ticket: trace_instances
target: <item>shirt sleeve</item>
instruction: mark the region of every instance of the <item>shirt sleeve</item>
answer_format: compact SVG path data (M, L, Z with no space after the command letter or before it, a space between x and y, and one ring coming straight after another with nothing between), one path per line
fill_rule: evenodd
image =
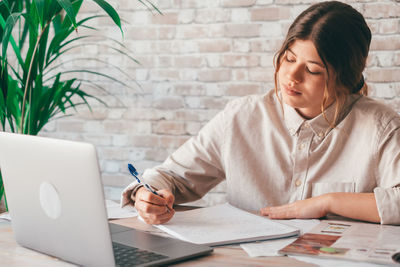
M220 182L225 179L225 174L222 160L223 146L225 130L226 114L229 114L228 106L218 114L199 131L198 135L191 138L166 159L164 163L152 169L149 169L144 172L143 177L147 183L157 189L169 189L175 195L175 204L193 201L199 199ZM134 195L139 187L136 181L123 190L121 198L121 207L129 204L134 205Z
M400 120L397 116L389 122L382 134L378 139L378 150L377 159L378 165L377 186L374 190L375 197L378 210L381 220L381 224L400 224Z

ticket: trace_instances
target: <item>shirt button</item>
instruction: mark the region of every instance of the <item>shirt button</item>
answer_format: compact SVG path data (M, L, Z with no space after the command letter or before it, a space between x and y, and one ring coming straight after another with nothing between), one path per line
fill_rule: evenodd
M295 183L295 186L299 187L301 184L302 183L300 179L297 179Z
M291 129L290 127L289 132L292 136L295 132L296 131L292 128Z
M310 126L308 122L305 122L304 125L305 128L309 128Z
M319 137L323 137L324 135L324 133L323 132L319 132L318 135Z
M300 150L304 149L305 148L305 144L303 143L299 145L298 148Z

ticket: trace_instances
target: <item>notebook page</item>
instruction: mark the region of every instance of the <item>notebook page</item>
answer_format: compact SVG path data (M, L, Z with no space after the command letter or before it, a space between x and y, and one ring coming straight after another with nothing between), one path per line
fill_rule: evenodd
M175 213L174 217L167 223L162 225L155 225L160 229L168 233L173 236L186 241L198 244L213 245L218 245L250 241L262 240L296 235L300 232L297 228L282 224L266 218L241 210L226 203L226 204L180 212Z

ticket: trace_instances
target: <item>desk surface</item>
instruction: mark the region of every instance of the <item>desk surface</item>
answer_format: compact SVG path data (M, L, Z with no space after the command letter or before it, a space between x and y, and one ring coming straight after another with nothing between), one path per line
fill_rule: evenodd
M210 255L183 262L173 265L176 266L257 266L265 265L272 266L315 266L315 265L299 261L295 259L287 257L268 257L250 258L239 246L223 246L214 248L214 252ZM52 266L75 266L57 259L20 246L15 242L10 222L0 220L0 257L2 266L39 266L43 267ZM114 220L111 222L118 224L157 234L165 235L166 234L152 226L146 224L140 221L136 217L126 219Z

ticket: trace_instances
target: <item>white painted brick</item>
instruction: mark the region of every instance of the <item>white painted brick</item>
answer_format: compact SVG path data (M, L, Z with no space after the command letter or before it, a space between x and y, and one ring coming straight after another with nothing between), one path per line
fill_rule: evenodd
M211 0L204 0L200 1L196 0L180 0L176 1L179 2L181 7L184 8L207 8L218 7L219 5L219 1Z
M116 109L112 109L108 110L108 114L107 118L110 119L118 119L122 118L122 114L126 111L124 109L118 108L114 108Z
M291 18L294 20L296 17L306 9L310 6L308 5L298 4L300 5L292 5L290 9Z
M135 162L138 161L143 160L145 157L147 149L139 148L135 147L131 149L128 156L121 160L126 160L128 159Z
M119 162L113 161L107 161L102 164L101 169L102 171L111 173L115 173L120 171L121 164Z
M52 120L50 121L43 127L43 131L49 132L53 132L57 129L56 120Z
M116 134L112 136L112 140L111 145L114 146L119 147L126 146L128 143L128 136L124 134Z
M221 4L224 7L250 7L254 5L256 1L257 0L223 0Z
M217 68L221 66L220 57L220 55L218 54L213 54L211 55L205 55L205 57L207 61L207 67L212 68Z
M87 142L92 143L99 146L110 146L112 143L112 136L110 135L104 134L86 133L88 134L83 134L83 139L81 140L85 140Z
M219 24L210 24L208 25L209 29L209 36L212 38L217 38L224 37L225 31L225 24L221 23L217 23Z
M273 3L273 0L257 0L257 5L269 5Z
M200 24L210 23L221 22L225 22L229 21L231 14L229 9L199 9L201 10L197 10L195 20L196 23L202 23Z
M374 93L374 97L382 98L387 99L392 99L396 97L396 91L394 85L389 83L375 83L369 86Z
M198 73L197 68L195 69L184 69L179 72L179 77L181 81L194 81L198 80Z
M188 123L187 122L186 127L185 129L188 134L192 135L196 135L203 126L203 124L201 123L195 122L191 122L193 123Z
M105 128L102 122L96 121L86 121L84 125L84 131L86 132L93 133L104 132L105 130Z
M224 96L223 91L223 89L221 89L222 84L219 84L211 83L204 86L206 87L206 91L205 95L210 96Z
M260 66L263 67L273 67L274 53L263 53L260 57Z
M179 23L183 24L187 24L193 22L195 15L195 10L184 10L180 12L179 11L178 19Z
M249 80L249 68L236 68L232 70L232 76L231 80L237 82L246 81L244 80Z
M278 23L274 22L263 22L260 31L260 36L267 37L273 37L280 36L284 34L284 32L282 29L282 25ZM286 34L286 31L285 32Z
M173 152L163 148L164 149L158 148L147 148L145 151L144 159L149 160L155 161L162 162Z
M130 21L131 25L145 25L150 23L150 20L152 15L146 10L139 10L132 12L133 11L125 12L124 11L123 18L129 19L129 23Z
M378 62L378 66L383 67L390 67L394 65L394 59L393 52L385 51L384 52L380 52L376 53L377 58Z
M249 21L250 17L250 14L248 9L246 8L235 8L237 9L232 9L231 13L231 17L232 21L239 22L244 22Z
M233 45L233 51L238 52L249 52L250 48L250 44L248 40L238 39L240 40L234 40Z
M171 91L172 94L185 95L195 95L199 96L204 95L205 89L204 89L206 85L193 83L194 82L187 82L185 83L180 83L175 85L172 92Z

